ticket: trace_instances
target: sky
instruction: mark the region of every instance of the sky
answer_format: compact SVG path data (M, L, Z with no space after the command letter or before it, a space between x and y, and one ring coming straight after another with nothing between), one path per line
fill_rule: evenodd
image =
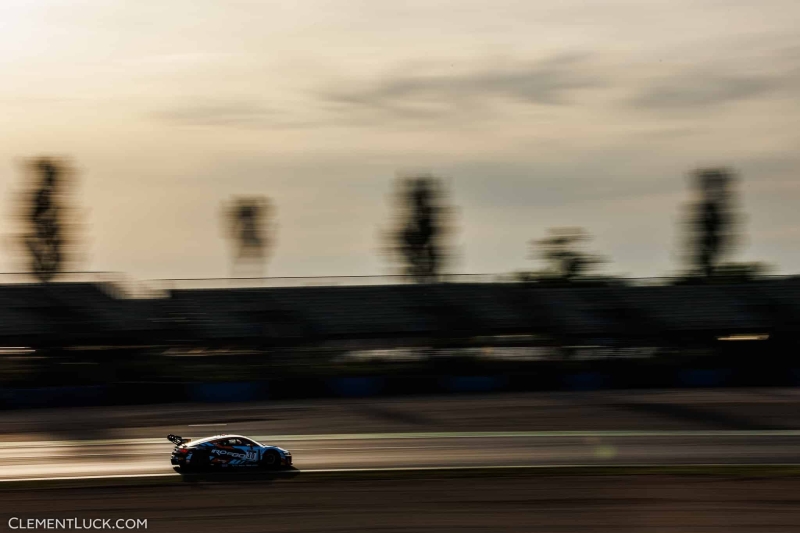
M82 270L121 272L138 279L220 277L230 275L230 249L223 237L220 206L235 195L266 195L277 207L278 239L266 272L271 276L379 275L391 271L380 251L380 230L390 222L392 182L400 174L424 171L446 178L457 215L455 273L496 273L538 268L529 244L553 227L582 226L594 237L589 249L608 257L607 273L638 277L668 275L680 268L681 213L690 197L689 171L697 167L725 165L738 171L747 240L732 259L766 261L780 273L800 272L800 31L800 4L792 0L540 0L456 0L385 2L370 0L160 0L156 3L109 0L3 0L0 4L0 179L2 220L9 220L26 158L47 154L71 158L78 175L75 199L85 219ZM10 246L0 248L0 264L7 273L19 264Z

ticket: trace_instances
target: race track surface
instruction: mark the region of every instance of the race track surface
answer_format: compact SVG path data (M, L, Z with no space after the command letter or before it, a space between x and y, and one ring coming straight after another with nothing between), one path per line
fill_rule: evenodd
M800 464L800 431L794 432L729 432L577 433L573 435L541 433L518 434L407 434L330 435L277 437L268 441L292 451L295 468L301 471L324 470L481 467L594 465L598 466L641 465L774 464ZM47 478L57 477L168 474L172 472L168 459L173 446L164 439L134 439L125 441L97 442L51 442L4 445L0 455L0 480Z
M268 532L330 532L377 531L388 533L403 531L496 533L510 531L640 533L768 533L795 532L800 521L800 478L763 478L647 475L643 476L530 476L409 479L375 479L283 480L255 483L206 483L121 487L21 490L0 491L0 527L5 527L10 518L147 519L147 531L257 533Z
M792 474L798 468L734 469L723 475L705 466L677 476L610 468L591 474L573 471L574 465L800 465L800 392L772 390L556 393L215 405L174 405L0 412L0 526L10 530L10 519L147 519L147 531L306 532L395 531L476 532L539 531L753 533L796 531L800 520L800 477ZM281 476L178 476L167 463L172 446L164 437L170 432L194 438L221 433L239 433L292 450L297 471Z
M800 395L795 390L759 390L570 393L352 400L230 405L181 405L7 412L0 414L0 480L127 475L172 475L168 457L173 446L164 438L168 432L195 438L220 433L241 433L291 450L297 470L485 467L571 465L779 464L800 464Z

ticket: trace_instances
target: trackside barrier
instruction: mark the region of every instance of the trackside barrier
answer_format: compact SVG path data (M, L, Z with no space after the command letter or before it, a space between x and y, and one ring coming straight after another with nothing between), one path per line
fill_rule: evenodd
M730 379L733 374L732 370L728 369L687 369L678 372L677 381L680 386L694 388L707 388L724 386L730 382Z
M185 386L186 396L189 401L205 403L236 402L242 402L263 400L268 399L268 387L267 383L261 382L232 382L230 383L190 383Z
M327 387L335 396L346 397L364 397L377 396L383 392L385 384L384 378L380 377L344 377L340 378L332 378L327 381Z
M587 391L598 390L606 388L610 385L610 380L608 376L604 374L595 372L587 372L583 373L578 373L564 376L564 385L567 390L578 391Z
M210 403L263 401L271 399L290 399L332 397L374 397L386 395L453 393L486 393L508 391L560 390L585 391L619 388L705 388L731 386L800 386L800 367L766 372L760 376L725 368L688 368L668 371L653 371L644 373L586 372L563 373L559 372L501 375L461 375L425 376L401 375L324 377L299 377L269 381L235 382L147 383L124 383L113 385L24 388L0 388L0 408L8 409L147 404L186 402Z
M509 379L505 376L451 376L440 379L440 388L446 392L461 393L494 392L508 389L509 384Z
M60 407L68 407L102 405L108 401L110 388L102 385L94 386L49 387L25 389L3 389L0 395L3 404L9 408Z

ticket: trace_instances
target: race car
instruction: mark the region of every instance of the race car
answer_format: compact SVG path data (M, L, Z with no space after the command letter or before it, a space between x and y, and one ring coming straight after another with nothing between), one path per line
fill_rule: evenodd
M226 434L209 437L193 441L176 435L171 434L166 437L175 444L171 459L171 463L176 471L183 472L194 470L223 469L228 470L237 469L260 468L275 469L292 466L292 455L288 451L276 446L265 445L245 436Z

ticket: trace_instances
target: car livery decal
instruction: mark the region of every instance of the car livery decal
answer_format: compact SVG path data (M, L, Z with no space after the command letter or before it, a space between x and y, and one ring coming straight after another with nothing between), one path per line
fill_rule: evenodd
M179 457L173 451L172 465L180 465L197 464L228 468L251 468L261 466L261 460L267 452L276 453L278 460L275 465L292 465L291 455L288 451L276 446L260 445L256 443L246 444L229 445L227 440L232 439L248 442L246 437L226 435L220 435L203 439L197 439L191 444L183 446L187 448L185 456ZM191 439L183 439L185 443Z
M227 456L233 459L241 459L247 461L257 462L259 460L259 456L258 452L254 451L246 451L242 453L238 453L237 451L218 448L216 448L211 451L212 454L216 454L218 456Z

